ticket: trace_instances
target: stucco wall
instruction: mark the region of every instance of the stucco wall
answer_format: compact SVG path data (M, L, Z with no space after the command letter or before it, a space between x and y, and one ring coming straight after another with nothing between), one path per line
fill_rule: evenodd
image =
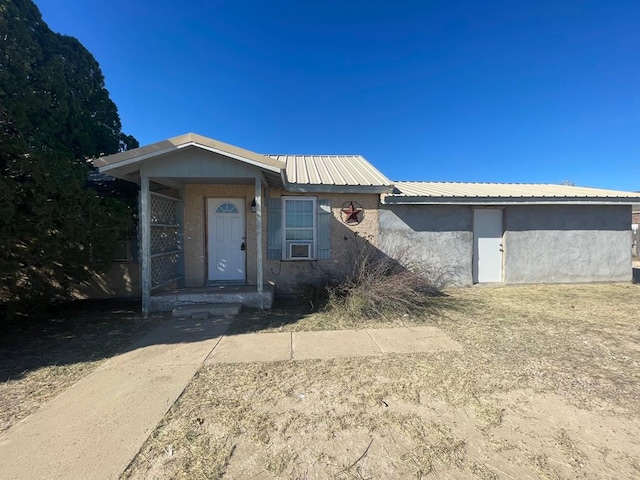
M409 257L411 262L415 261L428 270L435 280L451 285L466 286L472 284L472 254L473 250L472 211L471 206L391 205L381 205L379 214L380 222L380 249L392 257Z
M330 199L333 218L330 225L331 243L331 260L301 261L266 260L265 265L265 280L274 283L276 287L276 293L283 294L298 292L310 285L321 285L332 279L337 278L352 267L354 254L356 234L358 238L375 248L378 236L378 208L379 194L341 194L316 193L312 194L299 194L305 196L314 196L320 199ZM364 210L364 215L360 224L349 226L342 222L341 215L341 209L344 204L351 201L358 202ZM282 195L296 195L277 189L272 189L269 194L273 198L278 198ZM266 254L266 224L265 226L265 260Z
M119 263L114 262L110 267L108 271L102 274L93 274L90 279L77 286L73 292L73 297L77 299L120 298L141 297L140 271L140 267L138 263Z
M630 225L631 211L630 206L556 206L515 206L506 208L504 275L505 283L548 283L614 281L631 281Z
M333 217L330 227L331 231L331 259L312 261L284 261L267 259L267 231L268 215L266 203L263 207L263 238L264 280L275 285L277 293L290 293L299 291L311 284L321 284L339 275L344 269L349 268L349 259L354 243L354 233L375 245L378 233L378 216L377 205L379 196L374 194L318 194L299 194L305 196L314 196L320 199L330 199ZM254 197L254 185L222 185L190 184L185 187L184 244L185 270L185 285L189 287L203 286L207 280L206 212L206 199L214 197L219 198L240 198L245 200L246 222L246 266L248 283L255 284L257 280L256 263L256 240L255 213L251 213L251 203ZM364 209L363 222L354 226L347 226L341 220L341 208L344 203L351 201L358 202ZM270 189L269 193L271 198L278 198L282 195L297 195L278 189Z
M629 206L572 206L555 205L551 206L505 206L504 260L504 283L558 283L612 281L631 281L630 224L631 212ZM380 249L392 256L406 249L437 276L442 275L452 285L470 285L473 281L473 208L465 206L382 205L380 211Z
M311 284L321 284L336 278L352 267L356 237L394 258L409 258L428 268L434 277L452 285L472 285L473 257L473 208L468 206L378 205L378 196L373 194L319 194L312 195L320 199L330 199L333 218L331 224L331 259L314 261L267 260L267 209L265 204L263 222L264 280L274 284L278 293L296 292ZM629 281L631 277L630 226L631 210L629 206L509 206L505 208L504 263L504 283L541 283L607 281ZM255 215L250 208L254 193L254 185L196 185L187 185L185 192L185 226L184 230L186 286L203 286L207 279L206 222L206 199L212 197L244 198L246 211L247 279L249 283L256 283ZM354 226L345 225L341 219L341 207L350 200L360 203L365 213L362 223ZM278 189L270 189L270 196L274 198L291 194Z

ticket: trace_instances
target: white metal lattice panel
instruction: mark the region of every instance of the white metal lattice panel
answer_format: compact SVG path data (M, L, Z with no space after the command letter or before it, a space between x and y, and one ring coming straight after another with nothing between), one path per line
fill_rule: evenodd
M181 200L177 198L173 198L151 192L149 196L150 208L150 229L149 248L151 257L150 266L150 281L152 289L180 277L179 266L182 253L182 228L178 217Z
M179 227L166 227L152 226L150 244L151 242L151 253L152 255L165 252L172 252L177 250L180 248L179 239Z
M174 200L161 196L152 194L150 195L151 217L151 224L177 225L177 205L178 199Z
M151 258L151 274L152 280L151 284L152 288L163 284L177 277L178 254L172 254L168 255L164 255Z

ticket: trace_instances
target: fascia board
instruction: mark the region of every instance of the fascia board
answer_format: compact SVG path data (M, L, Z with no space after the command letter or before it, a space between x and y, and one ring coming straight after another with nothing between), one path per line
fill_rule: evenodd
M488 198L480 197L471 199L467 197L455 197L438 199L431 197L412 197L390 196L383 196L381 203L387 205L469 205L473 206L486 205L630 205L638 200L631 198L572 198L527 198L517 199L495 198Z
M133 164L143 162L148 159L169 154L184 148L191 147L196 147L231 158L244 162L256 167L278 173L283 169L267 165L266 165L241 156L194 142L189 142L184 144L173 146L169 148L153 152L140 156L114 163L98 167L98 171L102 173L107 173L112 170Z

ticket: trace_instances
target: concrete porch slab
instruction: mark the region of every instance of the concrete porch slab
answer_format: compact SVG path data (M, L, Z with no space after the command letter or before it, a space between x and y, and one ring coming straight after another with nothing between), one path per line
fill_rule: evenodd
M237 315L242 308L242 303L216 303L210 304L206 303L204 304L196 304L179 306L173 309L172 313L172 317L177 318L196 317L199 315L204 314L206 319L210 315L218 316L233 315Z
M150 298L150 311L154 312L163 311L173 311L176 307L207 304L220 304L237 303L249 308L261 308L270 309L273 303L274 289L272 285L265 285L261 297L258 293L256 285L219 285L194 288L184 288L154 293Z
M223 338L207 359L205 363L209 364L222 363L245 363L258 362L287 361L291 359L291 333L285 332L279 332L264 334L256 333L227 336Z
M294 360L317 359L330 359L344 357L369 356L375 356L383 354L380 350L364 330L343 330L341 331L299 332L293 332L292 348L293 347L292 357Z
M367 331L383 353L416 353L434 351L457 350L462 350L461 344L451 339L441 330L435 327L423 326L425 327L418 327L390 328L382 329L368 329Z

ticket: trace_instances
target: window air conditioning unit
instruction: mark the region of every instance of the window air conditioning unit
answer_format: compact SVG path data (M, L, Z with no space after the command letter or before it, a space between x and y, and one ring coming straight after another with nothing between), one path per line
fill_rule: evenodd
M311 259L311 245L308 243L290 243L289 246L289 258L294 259Z

